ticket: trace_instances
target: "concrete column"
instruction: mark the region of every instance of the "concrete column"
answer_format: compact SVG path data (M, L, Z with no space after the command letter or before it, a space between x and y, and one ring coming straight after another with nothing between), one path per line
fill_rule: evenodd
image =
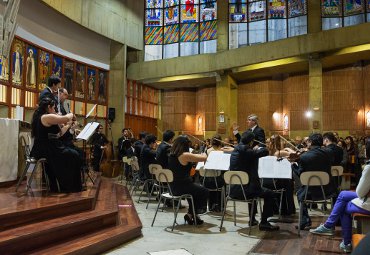
M217 79L216 88L216 110L217 108L216 114L217 118L216 119L216 132L220 134L225 137L232 137L233 135L230 129L233 123L237 121L237 84L233 78L229 74L221 75L219 79ZM224 118L224 122L220 122L220 113L223 112Z
M125 126L125 118L124 105L126 98L125 99L126 79L126 64L127 46L116 42L112 41L111 45L110 54L110 64L109 87L109 107L112 107L116 109L116 114L114 122L112 124L112 132L114 140L114 143L117 143L118 138L120 137L122 128Z
M221 52L227 50L228 50L228 1L217 1L217 52Z
M321 13L321 1L307 1L307 5L308 15L307 19L308 27L308 32L309 34L312 33L320 32L322 30Z
M322 111L323 113L322 104L322 66L321 59L313 57L313 58L309 60L309 110L312 112L312 116L309 121L309 129L315 132L322 132Z

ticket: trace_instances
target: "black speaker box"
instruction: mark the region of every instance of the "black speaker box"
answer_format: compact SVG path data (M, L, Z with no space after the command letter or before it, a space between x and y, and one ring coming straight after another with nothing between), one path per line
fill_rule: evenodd
M115 108L108 108L108 118L112 123L114 121L115 117Z

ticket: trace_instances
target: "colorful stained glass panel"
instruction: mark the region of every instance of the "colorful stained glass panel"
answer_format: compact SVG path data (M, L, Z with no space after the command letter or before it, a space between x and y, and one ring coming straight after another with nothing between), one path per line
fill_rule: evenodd
M165 7L169 7L174 6L179 4L179 0L165 0Z
M341 15L342 5L341 0L322 0L322 16L325 17L337 17Z
M286 18L286 7L285 0L269 0L268 3L269 4L268 9L268 18L271 19L275 19Z
M163 7L163 0L146 0L146 4L147 8L159 8Z
M50 74L50 69L51 71L50 64L50 53L42 50L41 49L39 53L38 72L38 88L39 90L43 90L47 85L47 80Z
M162 23L163 17L163 10L161 9L148 9L150 10L146 10L146 26L162 26L163 22Z
M229 0L229 3L233 4L238 3L245 3L248 1L246 0Z
M145 30L145 44L148 45L158 45L163 43L163 27L146 27Z
M176 6L174 7L166 8L165 11L165 25L177 24L178 22L179 15L179 11L178 6Z
M308 14L307 13L307 11L306 0L288 0L289 18L299 16Z
M75 93L75 97L80 98L84 98L85 92L85 88L86 80L85 76L86 68L84 65L78 64L77 63L76 70L76 84Z
M198 4L199 2L199 0L181 0L181 4Z
M212 21L210 22L202 22L200 25L200 39L201 41L212 40L217 38L217 23L216 21Z
M88 79L88 85L87 90L88 88L88 100L95 100L95 88L96 74L96 70L88 68L87 72L88 76L87 81Z
M199 11L199 5L191 4L187 4L185 5L181 5L181 22L184 23L193 23L198 21Z
M370 0L368 0L366 6L367 4L367 10L370 11Z
M27 48L27 56L25 64L26 70L26 87L34 89L36 88L37 80L37 65L38 53L38 49L32 46L28 45Z
M344 0L344 14L345 16L350 15L354 15L362 13L364 13L363 2L363 0Z
M53 56L52 71L52 75L59 77L61 80L62 76L62 69L63 59L60 57L55 55Z
M166 26L164 29L164 44L168 44L178 42L179 32L179 25L174 25L170 26Z
M217 19L217 3L215 2L208 2L210 3L201 4L200 7L200 21L208 21Z
M229 22L247 22L247 5L245 4L230 4L229 7Z
M266 18L266 2L264 1L256 1L258 2L253 2L249 3L249 21L256 21L261 20Z
M198 30L199 24L195 23L191 24L185 24L181 25L181 29L180 40L182 42L197 42L199 37L198 34Z

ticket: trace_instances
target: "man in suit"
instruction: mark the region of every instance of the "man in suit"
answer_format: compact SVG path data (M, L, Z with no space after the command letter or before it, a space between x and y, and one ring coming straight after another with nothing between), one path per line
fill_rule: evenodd
M308 151L301 155L298 164L298 168L293 168L294 173L300 176L303 172L318 171L323 171L329 174L329 177L331 177L331 159L330 155L326 149L320 148L323 144L323 139L322 135L318 133L314 133L309 136L307 143ZM309 188L307 195L307 199L323 199L322 188L318 186ZM311 227L311 220L309 215L305 204L302 204L303 208L303 214L301 224L299 229L303 230L307 227ZM331 182L327 185L323 186L326 198L331 197L335 190ZM297 196L299 203L304 199L306 186L301 185L297 192Z
M170 130L166 130L163 134L163 140L159 145L157 149L156 158L157 162L161 165L163 169L168 169L168 158L170 151L172 145L173 139L175 135L174 131Z
M152 164L156 164L157 162L155 158L156 156L156 152L155 150L157 145L156 142L157 138L153 134L149 134L145 136L145 143L142 147L140 155L141 159L140 172L140 179L143 180L151 179L152 177L149 171L149 165ZM149 190L150 192L150 187Z
M323 145L324 145L326 150L328 151L331 156L331 165L334 166L340 166L343 159L343 149L338 146L337 145L337 141L333 133L332 132L328 132L323 134Z
M61 87L61 81L59 77L55 76L51 76L48 80L48 85L45 89L41 91L39 98L39 102L44 98L48 97L49 98L53 99L55 102L56 111L59 112L58 106L58 102L59 100L57 95L54 94L57 93L58 93L58 88Z
M247 119L247 123L248 131L252 131L255 137L253 144L253 147L257 146L255 145L265 146L265 133L263 129L258 125L258 116L254 114L250 114ZM238 141L239 144L241 137L238 130L238 126L236 124L233 126L234 130L233 132Z
M135 141L135 143L133 144L135 156L137 157L139 166L141 166L141 151L143 146L145 142L145 138L147 134L145 131L139 133L139 140Z
M130 141L129 129L127 128L123 128L122 131L122 135L118 140L118 149L119 153L118 158L120 160L125 156L127 156L127 150L131 145L129 139Z
M264 204L259 229L265 231L272 231L279 230L278 226L271 225L267 220L267 218L272 216L273 214L274 192L270 190L262 187L260 181L258 174L258 158L268 155L268 150L264 147L252 147L255 136L252 131L245 131L242 135L239 143L231 154L230 161L230 170L244 171L248 173L249 177L249 184L244 186L242 191L240 185L231 185L230 196L237 199L244 199L243 193L243 189L247 199L256 197L260 197L264 199ZM251 225L255 225L259 223L255 219L255 210L252 214L252 220Z

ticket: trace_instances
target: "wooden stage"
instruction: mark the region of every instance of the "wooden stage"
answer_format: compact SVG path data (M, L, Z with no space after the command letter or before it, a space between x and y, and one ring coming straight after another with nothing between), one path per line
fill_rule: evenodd
M99 254L120 245L141 235L142 225L128 191L126 187L116 184L110 179L98 176L93 184L89 183L87 190L79 193L63 194L36 192L25 194L25 182L15 194L15 185L7 188L0 188L0 251L1 255L16 254Z

